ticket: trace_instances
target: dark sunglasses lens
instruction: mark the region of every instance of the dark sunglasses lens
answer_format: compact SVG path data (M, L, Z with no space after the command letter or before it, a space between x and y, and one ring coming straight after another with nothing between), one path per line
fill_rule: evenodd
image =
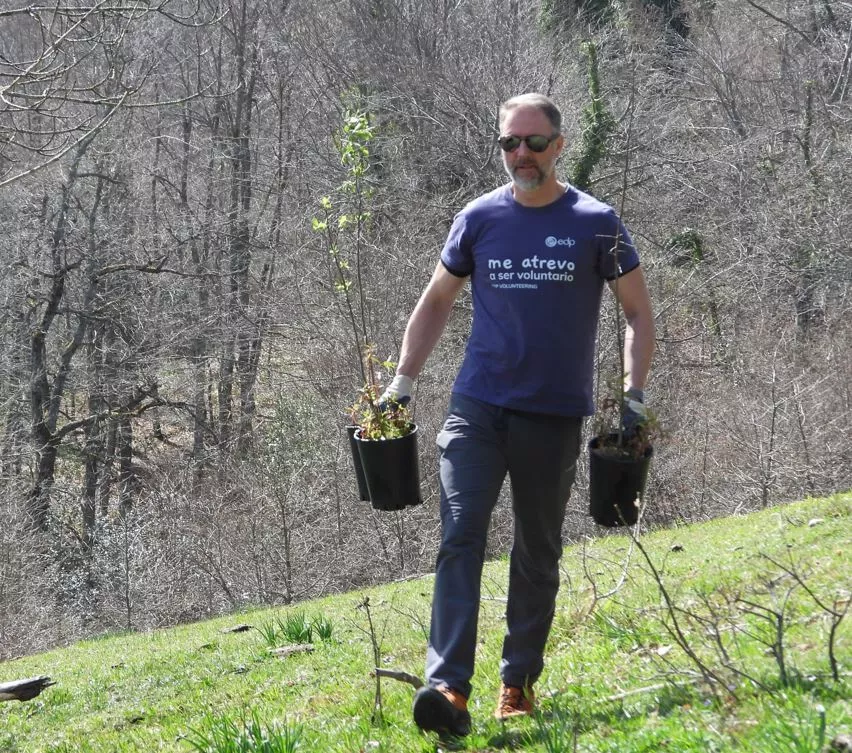
M545 151L553 139L542 135L532 135L524 138L513 136L503 136L497 139L501 148L507 152L511 152L517 149L523 141L531 151L538 153Z
M525 140L528 147L531 151L539 153L542 152L548 147L550 140L546 136L534 135L526 138Z

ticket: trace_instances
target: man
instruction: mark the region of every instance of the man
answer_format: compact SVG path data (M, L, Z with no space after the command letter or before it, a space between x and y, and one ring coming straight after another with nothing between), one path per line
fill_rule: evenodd
M502 681L496 716L500 719L532 713L535 701L533 685L542 672L544 647L554 615L562 548L561 529L579 452L583 418L593 412L592 381L596 335L603 284L607 280L623 308L627 322L624 359L631 420L641 420L643 392L654 347L654 324L647 288L631 239L612 208L556 179L555 166L564 146L560 111L550 99L537 93L511 98L500 107L500 144L510 183L471 202L456 216L433 277L416 305L405 331L397 373L384 398L407 401L413 383L444 329L456 297L469 278L475 311L464 361L454 385L445 424L439 436L442 539L437 561L426 671L427 685L416 693L412 712L420 729L461 736L470 733L469 699L474 665L481 576L490 517L507 472L511 482L514 522L505 635L500 670Z

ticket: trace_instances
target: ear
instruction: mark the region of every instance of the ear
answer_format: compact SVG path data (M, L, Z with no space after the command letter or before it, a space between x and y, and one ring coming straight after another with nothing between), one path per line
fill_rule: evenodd
M564 137L561 133L555 141L556 152L557 156L561 155L564 147L565 141Z

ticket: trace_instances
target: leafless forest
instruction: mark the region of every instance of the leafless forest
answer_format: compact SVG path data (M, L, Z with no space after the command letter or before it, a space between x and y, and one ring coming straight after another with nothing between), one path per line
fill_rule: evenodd
M190 621L248 605L279 604L432 570L438 532L434 442L469 327L470 299L463 295L443 339L419 381L415 398L425 504L399 513L376 513L358 498L343 426L362 379L351 314L381 359L397 357L404 324L434 266L453 215L467 200L505 180L495 139L498 103L520 91L546 91L564 108L568 143L560 174L620 208L638 243L655 303L659 342L648 398L668 434L658 445L649 486L647 521L654 526L716 517L852 487L852 316L852 178L852 4L846 0L146 0L68 0L37 4L0 0L0 291L0 659L92 634ZM566 542L597 533L586 512L587 473L581 468L566 522ZM607 303L600 332L600 384L612 366L616 317ZM493 555L507 550L512 523L501 505L489 541ZM363 136L355 162L345 151Z

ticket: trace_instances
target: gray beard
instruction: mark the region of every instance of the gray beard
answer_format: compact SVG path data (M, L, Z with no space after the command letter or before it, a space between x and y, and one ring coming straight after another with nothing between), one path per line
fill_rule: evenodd
M546 177L544 173L539 169L537 169L537 173L535 177L529 178L520 177L514 173L506 166L505 168L507 173L517 187L524 191L532 191L540 187L543 183Z

